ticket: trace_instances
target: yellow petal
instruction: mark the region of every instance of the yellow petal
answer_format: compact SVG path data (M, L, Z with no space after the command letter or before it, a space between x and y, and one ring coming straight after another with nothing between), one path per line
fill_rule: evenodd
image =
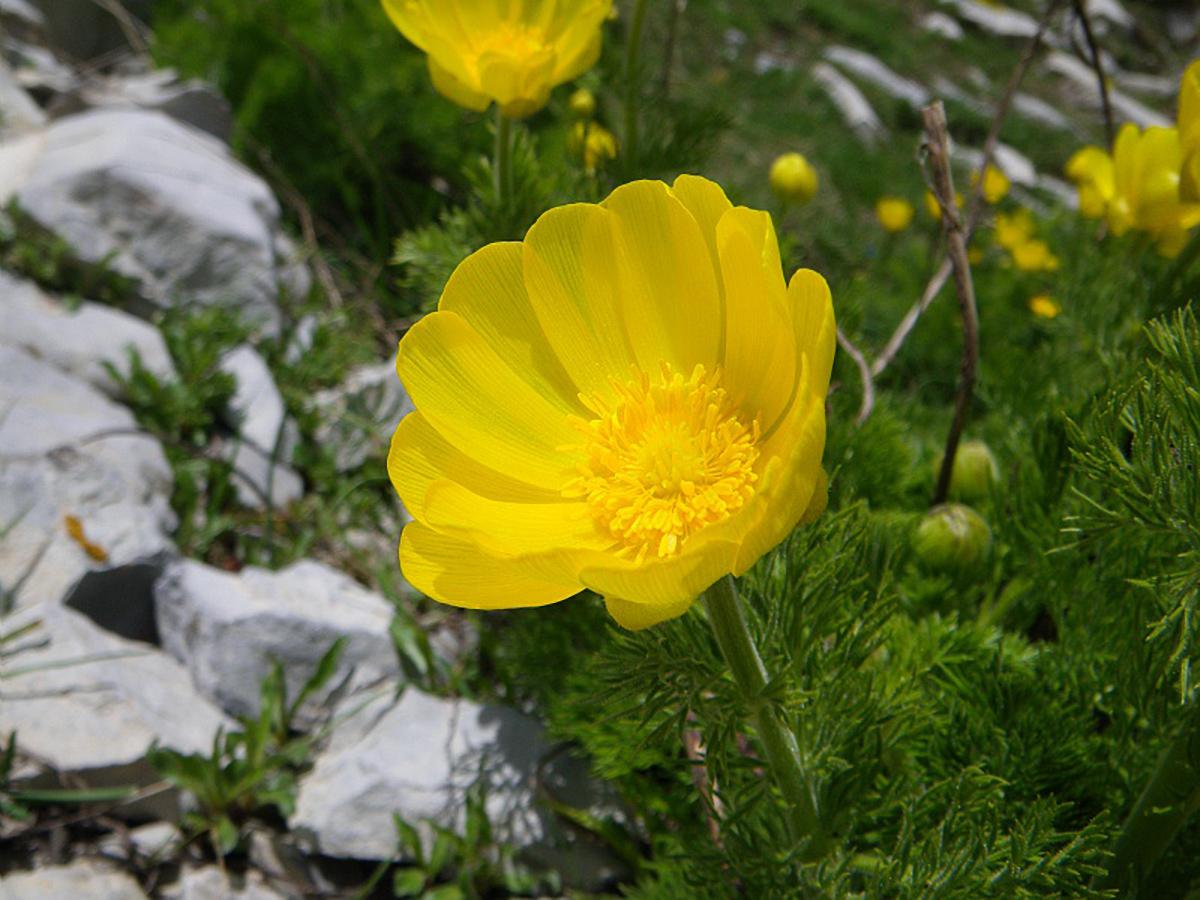
M449 69L431 55L426 59L432 83L437 91L452 102L467 109L478 112L486 111L492 99L486 94L471 87L464 81L455 76Z
M573 470L573 461L561 448L578 440L567 419L574 409L548 399L519 377L467 322L453 312L436 312L427 316L410 329L401 342L396 368L416 407L440 435L479 462L532 484L558 490Z
M796 346L791 317L786 307L786 291L781 270L768 271L764 264L762 246L755 246L745 226L754 213L739 207L728 212L718 225L721 270L727 307L725 358L723 362L725 387L737 403L748 409L750 417L757 417L764 429L781 416L790 397L790 389L795 380Z
M1196 59L1188 66L1181 80L1178 119L1181 142L1186 151L1194 153L1200 152L1200 59Z
M585 503L560 499L547 502L517 502L488 499L450 480L440 480L430 484L425 499L425 516L429 525L440 532L468 540L501 557L525 556L581 549L607 551L613 544L613 539L600 533Z
M616 256L610 212L594 204L573 204L549 210L534 223L523 242L523 269L530 303L549 344L580 391L608 390L610 378L626 379L634 359L626 333L615 276Z
M641 630L679 616L686 612L695 601L695 597L664 604L650 604L634 603L612 597L605 597L606 609L621 627L631 630Z
M403 529L399 551L401 569L406 579L424 594L440 602L464 608L481 609L501 609L540 606L560 601L577 593L582 587L567 580L548 579L518 562L498 559L484 552L476 545L440 534L418 522L412 522Z
M643 371L656 371L663 360L672 364L677 371L687 372L700 363L711 369L716 365L721 324L716 278L701 230L695 219L662 181L640 181L620 186L600 205L613 214L618 249L617 275L623 315L635 357Z
M517 373L522 373L531 385L554 402L562 403L582 416L588 411L577 401L577 389L550 348L532 307L525 287L522 245L518 242L502 242L488 245L468 257L457 267L445 287L437 308L460 315Z
M438 434L420 412L412 412L401 421L391 441L387 462L389 477L410 515L427 524L425 501L429 485L436 481L447 479L460 483L476 493L494 500L552 503L560 497L559 493L519 481L507 474L496 471L469 457Z
M594 554L584 558L591 561L580 570L579 579L583 585L604 596L620 598L626 603L662 609L677 610L676 615L717 579L731 571L737 547L735 526L727 519L692 536L676 556L638 561L612 556L604 557ZM652 617L656 614L649 609L644 615ZM659 618L669 618L670 613Z
M785 412L765 429L764 441L780 430L781 425L801 399L801 388L823 403L827 393L836 345L836 327L830 290L826 281L819 273L809 269L799 269L788 284L788 298L793 324L797 358L805 359L809 371L805 373L802 366L797 367Z
M716 183L699 176L684 174L677 177L671 190L696 220L708 246L714 271L719 271L720 267L716 235L718 222L727 211L733 208L723 189Z

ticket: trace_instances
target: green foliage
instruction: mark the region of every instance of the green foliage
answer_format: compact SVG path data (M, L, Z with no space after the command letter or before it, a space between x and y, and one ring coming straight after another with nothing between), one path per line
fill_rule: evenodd
M297 732L292 722L303 703L333 678L346 640L340 637L326 652L295 698L289 701L283 668L276 660L261 687L259 715L238 717L238 728L215 736L210 754L185 754L171 749L152 747L147 758L159 775L194 797L199 809L185 814L181 823L188 835L204 835L219 858L237 850L245 824L253 817L272 811L285 819L294 809L297 776L306 767L315 737Z

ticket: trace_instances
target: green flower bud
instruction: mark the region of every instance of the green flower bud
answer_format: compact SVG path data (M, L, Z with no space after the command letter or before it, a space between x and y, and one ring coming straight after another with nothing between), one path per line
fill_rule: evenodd
M987 445L981 441L967 441L960 444L955 455L948 494L952 498L969 502L976 502L988 497L992 483L999 479L999 470L996 460ZM939 454L934 464L934 474L935 480L941 470L944 454Z
M991 532L985 520L971 508L961 504L951 503L935 507L921 520L914 532L912 542L913 549L922 564L932 570L950 572L962 572L974 568L987 557L991 544Z

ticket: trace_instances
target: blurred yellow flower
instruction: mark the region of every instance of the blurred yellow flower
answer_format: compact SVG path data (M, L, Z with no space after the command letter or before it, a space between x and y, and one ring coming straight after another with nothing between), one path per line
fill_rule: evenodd
M1019 270L1029 272L1055 271L1059 268L1060 262L1043 240L1031 239L1020 243L1009 249L1014 264Z
M941 208L935 195L930 190L926 190L923 198L926 211L934 220L941 221ZM964 199L962 193L955 191L955 204L956 208L961 210L964 204Z
M576 119L589 120L594 117L596 109L596 102L595 97L591 91L585 88L578 88L571 95L568 101L568 106L571 113Z
M1200 59L1192 62L1185 71L1181 81L1178 116L1178 128L1184 156L1180 187L1182 200L1191 203L1200 203Z
M611 9L611 0L397 0L382 0L385 11L404 36L426 54L434 87L448 99L468 109L483 111L494 101L509 118L522 118L535 112L547 103L551 89L586 72L599 57L602 37L601 27Z
M985 170L983 180L982 196L987 203L993 205L1000 202L1008 193L1012 183L1002 170L993 164L989 164ZM971 176L971 183L974 188L978 183L979 177L977 172L973 172Z
M1112 157L1101 148L1089 145L1082 148L1074 153L1066 165L1066 174L1077 186L1080 213L1087 218L1098 219L1105 216L1108 205L1115 193L1115 176Z
M770 185L775 194L783 201L802 205L810 202L817 191L819 184L818 173L801 153L792 152L781 155L772 164L769 175Z
M1013 248L1030 240L1034 234L1034 223L1031 213L1026 208L1019 208L1013 214L998 213L994 219L995 240L999 246L1011 252Z
M613 618L627 628L643 628L683 613L700 593L727 573L742 574L798 524L816 517L825 506L826 480L820 464L825 438L824 405L836 341L830 290L820 274L800 269L786 285L770 215L731 204L717 184L685 174L671 186L645 180L617 188L602 204L571 204L545 212L521 242L491 244L464 260L448 281L437 310L410 329L400 344L397 369L416 406L395 431L388 462L390 476L413 520L402 532L399 561L408 580L437 601L485 610L546 605L588 588L604 596Z
M890 233L897 233L906 229L910 224L914 216L914 208L909 201L901 197L885 196L878 200L875 207L876 218L882 227Z
M1028 306L1032 313L1039 318L1052 319L1058 316L1061 312L1061 307L1050 295L1044 294L1040 294L1031 298L1028 302Z
M568 141L568 146L572 153L580 157L587 172L594 172L597 168L617 155L617 144L614 135L601 125L595 122L585 122L579 121L573 126Z

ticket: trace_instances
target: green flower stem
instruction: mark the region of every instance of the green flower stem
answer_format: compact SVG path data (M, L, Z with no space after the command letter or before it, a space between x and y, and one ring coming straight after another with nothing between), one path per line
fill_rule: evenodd
M1107 875L1098 883L1100 888L1124 890L1123 896L1135 896L1157 861L1189 818L1200 809L1200 701L1193 701L1188 708L1182 729L1174 741L1163 753L1157 767L1130 814L1118 839Z
M629 32L626 59L625 131L624 140L625 169L627 176L632 177L637 164L638 157L639 97L640 93L638 80L640 47L648 0L637 0L632 15Z
M768 680L766 670L748 629L732 577L727 575L712 585L703 595L712 629L744 699L754 712L756 726L770 769L790 808L790 822L796 841L809 840L809 850L818 852L824 841L813 791L804 772L795 735L782 723L778 710L764 695Z
M512 211L513 185L512 156L514 129L512 120L505 116L497 103L496 110L495 139L495 151L493 172L496 197L499 212L506 223Z

